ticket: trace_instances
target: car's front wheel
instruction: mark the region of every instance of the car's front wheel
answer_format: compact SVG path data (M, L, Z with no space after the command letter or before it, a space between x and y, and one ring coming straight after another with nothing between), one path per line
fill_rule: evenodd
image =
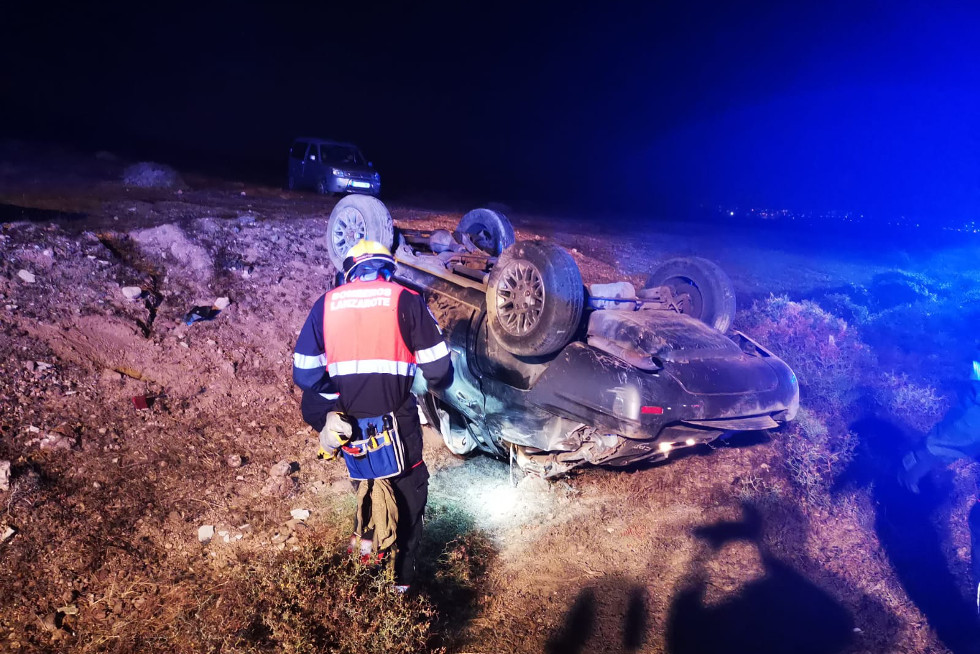
M521 241L503 252L490 274L487 293L487 311L490 329L504 347L513 354L520 356L542 356L554 353L570 341L579 325L584 305L584 289L579 269L569 253L557 245L535 241Z

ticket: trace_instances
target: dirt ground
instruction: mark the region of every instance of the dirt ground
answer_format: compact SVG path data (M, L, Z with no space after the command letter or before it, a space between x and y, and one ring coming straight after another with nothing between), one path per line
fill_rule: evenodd
M294 340L311 304L334 278L323 237L332 199L193 177L183 191L125 188L111 159L81 159L43 168L8 159L1 171L0 299L0 459L12 462L9 489L0 490L2 531L13 530L0 546L0 651L81 651L88 625L139 619L140 607L159 602L168 583L206 568L237 569L250 555L306 546L304 528L336 520L351 500L342 465L315 460L315 437L301 420L290 368ZM907 593L875 531L875 497L863 487L846 487L824 508L802 506L787 483L773 434L750 434L658 464L621 470L588 469L551 484L512 483L508 464L483 457L456 458L429 429L425 454L431 471L430 507L460 511L493 542L494 556L451 649L460 652L946 652L946 647ZM733 277L742 307L766 295L868 279L888 265L887 256L835 260L724 237L707 238L653 225L640 230L596 227L557 217L513 216L518 238L552 237L572 252L587 282L641 281L656 261L670 254L694 252L717 260ZM453 229L461 214L389 205L397 225ZM965 571L968 555L964 524L958 522L942 541L955 569ZM183 318L194 306L211 307L221 297L231 303L212 320L185 325ZM199 539L200 528L214 527L208 543ZM300 525L290 510L311 511ZM124 287L139 287L138 298L124 296ZM160 580L134 588L133 578Z

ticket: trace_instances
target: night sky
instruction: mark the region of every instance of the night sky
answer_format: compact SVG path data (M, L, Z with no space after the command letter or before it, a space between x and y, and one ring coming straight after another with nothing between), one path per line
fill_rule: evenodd
M660 215L682 215L702 203L915 215L934 221L980 219L980 2L853 2L579 3L438 2L265 4L227 3L9 3L0 12L3 59L1 136L64 143L90 151L105 149L208 173L280 184L288 145L297 134L356 141L382 174L387 197L449 192L469 199L558 208L639 209Z

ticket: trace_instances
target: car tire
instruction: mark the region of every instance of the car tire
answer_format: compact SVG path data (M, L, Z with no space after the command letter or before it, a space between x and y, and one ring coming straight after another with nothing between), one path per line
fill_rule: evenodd
M572 339L580 324L584 302L584 289L578 266L568 252L554 244L536 241L522 241L503 251L488 280L487 309L490 330L507 350L516 356L545 356L558 351Z
M321 179L317 181L315 188L317 194L324 195L330 195L326 185L325 181Z
M470 236L473 243L492 256L498 256L515 242L515 235L511 222L504 214L490 209L479 208L468 212L463 216L458 225L456 231Z
M296 184L295 179L293 175L289 175L287 178L287 189L291 191L296 189Z
M692 305L689 315L724 333L730 328L736 312L736 302L734 288L729 278L721 268L711 261L700 257L678 257L664 262L649 276L643 290L637 294L642 298L645 290L666 286L676 295L684 293L691 295Z
M392 246L394 233L391 215L383 203L376 198L366 195L348 195L337 202L330 215L327 228L327 245L330 261L338 270L342 270L343 262L348 250L358 241L362 239L377 241L390 250Z

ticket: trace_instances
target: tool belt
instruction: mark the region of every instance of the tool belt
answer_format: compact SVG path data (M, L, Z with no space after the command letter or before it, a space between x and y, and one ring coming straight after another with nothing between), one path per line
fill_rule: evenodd
M397 428L397 421L393 413L388 413L381 416L357 419L353 427L354 433L350 440L341 448L350 478L354 480L383 479L398 476L404 469L404 449Z

